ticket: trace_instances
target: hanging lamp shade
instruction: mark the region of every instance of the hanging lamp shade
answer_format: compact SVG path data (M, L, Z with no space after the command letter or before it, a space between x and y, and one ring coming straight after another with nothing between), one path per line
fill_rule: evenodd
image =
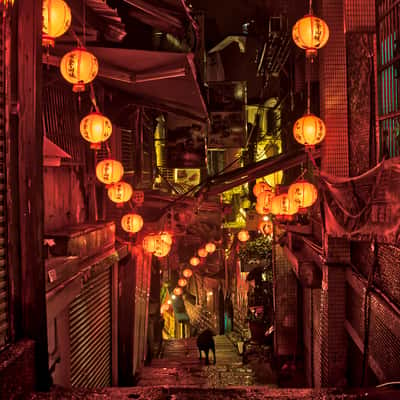
M109 139L112 133L112 125L110 120L99 112L92 112L81 120L80 125L80 132L83 138L87 141L91 143L91 148L97 150L101 149L101 143Z
M172 245L173 241L172 236L167 232L161 232L159 236L161 237L159 238L170 246Z
M204 248L200 248L198 251L198 256L202 258L203 258L207 257L208 253L206 249Z
M261 221L258 226L259 231L265 236L270 235L273 233L273 225L272 221L268 220L269 221Z
M192 257L190 260L190 264L193 266L198 266L200 263L200 259L197 257Z
M312 206L316 201L318 197L318 192L315 186L309 182L305 180L301 180L291 184L288 191L288 195L290 199L297 203L300 208L306 208Z
M302 117L298 119L295 123L293 127L293 134L296 141L301 144L308 146L314 146L320 143L325 138L326 132L326 128L324 123L321 119L316 116L312 114L307 114Z
M109 185L118 182L122 177L124 173L124 168L120 162L112 159L106 159L99 162L96 167L96 175L100 182Z
M192 270L188 268L186 269L184 269L182 273L183 276L187 279L189 279L193 274Z
M211 253L215 252L216 248L216 245L214 243L210 242L206 244L205 249L207 252L211 254Z
M262 203L261 205L258 201L255 206L255 208L256 212L260 215L265 215L266 213L265 214L264 209L262 205Z
M249 232L246 230L242 230L238 232L238 237L239 241L244 242L248 241L250 237Z
M147 235L143 240L142 245L143 249L147 252L153 253L155 251L156 247L157 235Z
M274 193L271 191L264 191L262 192L261 192L257 199L257 203L263 208L263 214L265 214L269 213L271 208L272 200L274 197Z
M308 14L296 22L292 30L292 37L296 45L301 48L305 50L307 56L315 56L318 50L325 46L329 38L329 29L325 21L317 17L312 14Z
M258 198L261 193L265 191L271 191L272 189L270 185L268 183L264 182L259 182L255 184L253 188L253 192L254 196Z
M60 70L62 75L65 80L73 85L73 92L80 92L85 90L85 85L93 81L97 75L98 71L98 62L96 57L85 49L83 48L76 48L63 56L60 63Z
M108 196L110 200L114 202L119 204L124 203L130 200L131 196L132 196L133 190L130 184L122 181L115 183L108 188Z
M61 0L43 0L42 9L42 44L45 46L50 46L54 47L54 40L58 37L62 36L69 28L71 24L71 11L69 7L65 1Z
M175 289L174 287L173 293L177 296L178 296L182 295L183 291L184 290L180 287L176 287Z
M160 258L164 257L168 255L172 247L160 239L159 235L158 237L158 240L156 240L156 244L155 249L153 253L156 257Z
M272 201L271 212L275 215L293 215L298 212L299 206L298 208L298 204L289 198L288 194L285 194L287 193L276 196Z
M136 214L130 213L123 216L121 220L121 225L124 231L131 233L135 233L140 231L142 229L143 225L143 221L142 217L138 214Z
M178 281L178 286L183 287L185 287L187 284L187 280L183 278L180 278Z

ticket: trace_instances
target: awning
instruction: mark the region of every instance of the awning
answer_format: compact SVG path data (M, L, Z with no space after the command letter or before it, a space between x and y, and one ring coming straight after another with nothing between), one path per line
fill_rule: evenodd
M218 194L235 187L281 170L287 170L307 161L309 155L302 149L292 153L284 153L252 164L245 167L238 168L232 171L222 174L210 179L207 183L206 187L200 190L200 193L205 192L208 196ZM315 149L312 154L312 158L316 159L320 157L320 153L319 149Z
M98 77L106 84L131 94L130 103L147 106L161 111L174 113L204 123L208 121L207 109L196 78L196 72L192 53L174 53L113 48L95 47L86 48L97 57L99 62L99 70ZM44 55L42 62L57 66L59 65L61 57ZM72 48L58 45L56 51L60 54L64 54Z

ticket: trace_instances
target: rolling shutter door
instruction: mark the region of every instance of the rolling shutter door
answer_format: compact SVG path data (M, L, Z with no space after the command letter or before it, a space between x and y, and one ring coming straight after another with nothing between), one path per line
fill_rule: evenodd
M5 83L6 79L5 52L6 45L5 40L5 25L3 22L0 26L0 349L8 342L9 325L8 322L8 280L6 264L6 248L7 242L6 235L7 231L6 210L6 151L5 147L6 133L6 87Z
M89 388L111 386L112 370L112 303L111 280L111 268L107 268L107 270L90 279L85 283L78 297L71 303L69 313L70 359L71 386L75 387L85 387Z

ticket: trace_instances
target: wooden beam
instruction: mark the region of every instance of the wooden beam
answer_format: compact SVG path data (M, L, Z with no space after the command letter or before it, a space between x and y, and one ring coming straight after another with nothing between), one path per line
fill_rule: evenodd
M45 267L43 255L44 211L43 180L43 142L42 117L42 46L41 42L42 20L42 0L20 0L14 4L17 8L18 28L17 63L19 113L18 124L18 140L19 208L20 262L22 305L22 335L35 341L36 345L35 363L36 383L37 390L47 390L50 385L50 377L48 368L47 325L45 287Z

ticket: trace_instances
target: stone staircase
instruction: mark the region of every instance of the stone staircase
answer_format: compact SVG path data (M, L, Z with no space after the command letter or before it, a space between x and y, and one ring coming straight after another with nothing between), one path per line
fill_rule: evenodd
M215 336L217 362L214 366L212 356L210 354L210 365L205 365L204 359L200 361L195 338L165 341L163 356L161 359L153 359L151 366L143 368L138 381L138 386L153 386L156 381L158 385L169 386L179 386L203 388L220 388L232 386L250 386L255 384L255 375L251 368L243 365L241 358L228 338L224 336Z

